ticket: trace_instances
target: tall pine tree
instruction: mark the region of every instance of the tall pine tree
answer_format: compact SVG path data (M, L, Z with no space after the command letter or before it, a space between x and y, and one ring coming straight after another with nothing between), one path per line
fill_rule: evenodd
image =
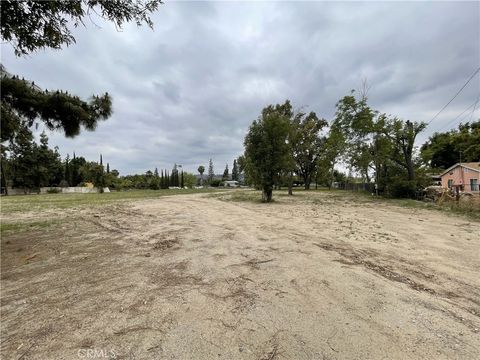
M211 158L209 159L208 176L208 182L211 183L213 181L214 177L214 171L213 162Z
M232 173L232 180L237 181L238 181L239 175L238 167L236 158L233 162Z

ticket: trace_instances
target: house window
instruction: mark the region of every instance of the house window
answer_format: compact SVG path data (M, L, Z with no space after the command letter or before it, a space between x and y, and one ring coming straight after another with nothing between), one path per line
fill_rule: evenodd
M470 187L471 191L479 191L479 187L478 180L476 179L470 179Z
M448 182L448 188L452 188L453 183L453 179L449 179Z

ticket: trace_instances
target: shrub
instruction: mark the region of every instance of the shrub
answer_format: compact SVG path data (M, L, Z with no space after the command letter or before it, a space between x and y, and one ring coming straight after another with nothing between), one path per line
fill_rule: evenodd
M222 180L218 179L214 179L210 181L209 185L213 187L219 187L223 182Z
M387 191L390 196L397 198L415 198L417 190L417 181L410 181L405 179L399 178L392 178L387 186Z
M54 194L61 193L61 190L56 188L50 188L49 190L48 188L46 192L49 194Z

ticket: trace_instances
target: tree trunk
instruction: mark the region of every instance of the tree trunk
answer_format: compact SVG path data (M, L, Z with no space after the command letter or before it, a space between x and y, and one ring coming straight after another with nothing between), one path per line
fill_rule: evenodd
M272 194L273 192L272 187L265 187L262 192L262 201L265 202L271 202L272 198Z
M291 171L289 175L288 190L288 195L293 195L293 174Z
M310 188L310 184L311 182L310 177L309 175L305 175L303 176L304 182L304 188L305 190L309 190Z
M0 186L3 186L4 184L5 194L6 195L8 195L8 183L7 179L5 175L5 172L3 164L0 164L1 166L1 178L2 180Z

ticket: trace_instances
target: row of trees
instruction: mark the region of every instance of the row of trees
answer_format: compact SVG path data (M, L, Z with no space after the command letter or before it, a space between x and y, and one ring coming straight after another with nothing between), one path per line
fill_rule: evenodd
M171 171L163 170L159 173L158 169L138 175L119 176L119 171L115 169L110 170L109 162L104 167L102 155L99 162L87 161L84 157L73 155L72 159L68 154L63 161L57 147L53 149L49 148L47 135L43 132L40 136L40 143L36 143L31 132L28 128L21 128L17 134L14 141L10 141L8 145L3 145L1 181L1 186L6 190L10 187L28 190L37 190L43 187L55 187L82 186L89 182L101 189L107 187L118 190L137 189L166 189L172 187L192 187L196 185L197 179L195 175L180 170L175 163Z
M415 146L416 137L426 128L426 123L405 121L396 117L384 114L371 108L365 92L359 96L353 91L337 103L335 117L330 124L325 120L320 118L313 112L294 111L290 102L265 107L257 120L253 121L244 140L245 152L238 160L241 169L245 170L246 181L262 189L263 200L269 202L272 198L272 192L275 186L288 184L290 195L294 178L300 177L307 191L312 182L329 186L341 176L334 166L341 164L351 172L357 173L363 182L374 183L377 192L396 197L414 197L418 190L430 184L428 172L435 172L435 168L446 168L459 161L458 153L463 153L463 161L480 161L480 122L462 125L456 130L441 134L434 134L421 149L421 157Z

